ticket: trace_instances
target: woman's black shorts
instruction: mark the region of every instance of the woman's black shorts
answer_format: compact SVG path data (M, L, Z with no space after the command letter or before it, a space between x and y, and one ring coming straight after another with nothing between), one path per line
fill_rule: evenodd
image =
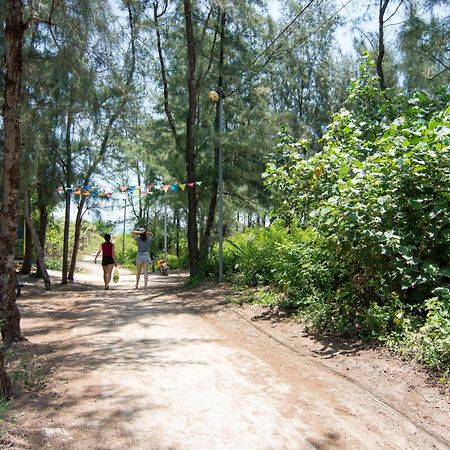
M102 259L102 266L106 266L112 264L114 264L114 258L111 256L104 256Z

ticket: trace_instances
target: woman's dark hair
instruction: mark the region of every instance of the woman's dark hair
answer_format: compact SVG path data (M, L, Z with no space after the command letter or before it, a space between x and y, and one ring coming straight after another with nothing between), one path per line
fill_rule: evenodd
M110 234L106 234L105 233L104 238L106 242L110 242L111 236Z
M147 233L145 232L141 233L140 232L140 237L142 241L146 241L147 239Z

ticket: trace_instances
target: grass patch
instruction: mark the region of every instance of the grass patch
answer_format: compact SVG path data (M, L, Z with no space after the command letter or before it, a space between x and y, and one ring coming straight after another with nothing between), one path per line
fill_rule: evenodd
M10 401L4 398L0 398L0 420L1 420L8 409L10 402Z
M38 389L42 388L45 384L48 373L48 365L43 360L32 354L26 354L21 357L11 375L11 380L17 385L27 390Z

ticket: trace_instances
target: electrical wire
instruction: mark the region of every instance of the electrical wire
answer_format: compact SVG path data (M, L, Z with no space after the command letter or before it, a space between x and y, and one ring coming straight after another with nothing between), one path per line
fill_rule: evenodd
M297 46L298 47L306 42L312 36L316 33L335 17L338 14L354 0L348 0L348 1L310 33L306 37L306 38L299 42ZM274 44L285 31L299 18L301 14L312 2L312 0L302 11L271 43L263 52L259 55L241 72L241 76L255 63L268 49L274 45ZM265 66L264 64L259 70L246 80L243 82L232 91L225 95L228 97L235 93L241 89L247 84L257 75L262 71ZM269 57L269 59L273 54L273 52Z
M267 52L281 37L285 33L303 14L312 4L316 0L310 0L302 9L292 21L283 29L267 47L248 64L241 73L240 76L241 77ZM236 91L232 91L228 96L233 94Z

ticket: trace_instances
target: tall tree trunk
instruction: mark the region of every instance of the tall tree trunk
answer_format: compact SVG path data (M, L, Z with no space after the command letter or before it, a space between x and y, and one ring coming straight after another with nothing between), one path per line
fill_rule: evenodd
M0 213L0 318L3 322L1 333L3 341L7 345L15 341L23 339L20 327L20 313L16 304L15 287L15 269L14 260L17 241L18 215L19 165L21 142L20 110L21 94L21 87L23 64L22 53L23 35L27 25L23 22L22 13L23 9L22 0L8 0L6 6L5 49L5 64L6 62L3 122L5 135L3 158L3 198Z
M10 397L11 393L11 384L10 379L6 371L5 360L5 356L4 347L0 345L0 398L6 398Z
M84 207L86 200L86 196L81 196L80 201L77 208L77 213L75 221L74 242L73 241L72 255L69 270L68 276L68 280L72 281L74 280L74 276L76 265L77 258L80 245L81 231L82 219L84 212Z
M390 0L379 0L379 18L378 49L378 53L376 63L376 67L377 73L379 80L380 89L385 90L386 88L385 78L383 68L383 59L385 54L384 35L384 16L388 5Z
M25 187L24 192L24 206L25 219L27 224L27 228L30 229L37 258L38 266L43 277L46 292L47 291L51 290L51 284L50 280L44 261L44 255L39 238L37 231L32 220L29 205L29 198L28 187Z
M166 13L168 4L167 0L164 2L164 6L162 11L158 13L159 2L156 0L153 3L153 13L156 35L156 40L162 81L163 87L164 108L175 142L177 148L182 152L182 140L177 130L175 121L170 107L169 98L169 91L167 77L167 70L165 64L162 48L161 35L159 24L159 18L163 16Z
M206 259L210 245L211 232L214 224L215 213L217 204L218 188L218 180L219 150L219 145L223 145L218 141L215 147L214 162L214 175L211 190L211 195L207 219L204 232L201 243L200 250L200 256L201 260ZM224 84L223 74L224 60L224 51L225 45L224 41L225 33L226 13L222 10L221 17L220 46L219 57L219 64L218 69L219 73L218 78L218 86L219 90L223 90ZM216 103L215 128L217 135L220 133L219 126L220 128L219 119L219 102Z
M66 154L65 167L66 165L66 178L65 201L65 215L63 241L63 256L62 279L61 284L67 284L67 278L69 262L69 245L70 223L71 192L73 180L73 159L71 145L71 130L73 122L73 114L69 109L66 126L65 146ZM68 108L71 108L70 104Z
M33 245L32 241L31 232L28 226L25 226L24 228L25 248L24 257L20 273L24 275L28 275L31 273L33 258Z
M45 194L42 193L38 187L38 195L39 199L38 201L39 215L39 219L38 236L45 256L46 237L48 225L48 206ZM42 276L39 265L38 263L36 273L38 277Z
M176 255L178 259L180 256L180 210L178 209L177 208L175 212L176 226Z
M196 54L193 25L192 20L192 5L190 0L184 0L184 11L186 30L186 37L188 61L188 82L189 104L187 118L186 141L185 160L186 164L187 182L195 182L195 124L197 105L196 68ZM188 188L188 240L190 271L190 275L195 276L198 272L199 255L197 225L197 198L196 185L194 184L192 188Z

